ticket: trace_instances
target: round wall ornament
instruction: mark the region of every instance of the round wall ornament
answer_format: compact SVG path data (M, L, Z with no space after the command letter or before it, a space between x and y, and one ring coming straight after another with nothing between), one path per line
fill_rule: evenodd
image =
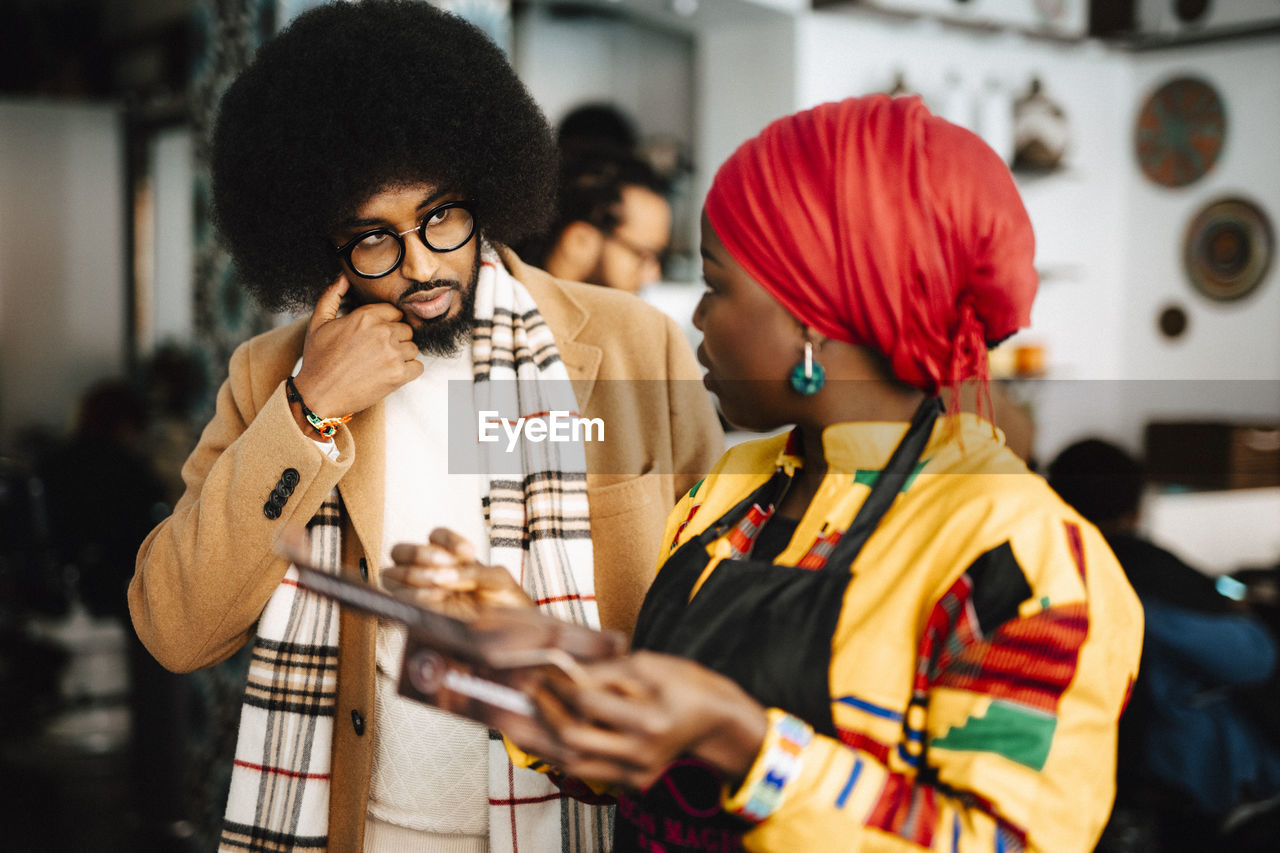
M1140 168L1146 177L1159 185L1176 188L1193 183L1212 169L1221 152L1226 137L1226 117L1222 99L1214 87L1200 78L1180 77L1165 83L1148 97L1138 113L1134 135L1135 152Z
M1216 301L1230 301L1242 298L1255 290L1263 281L1271 265L1275 247L1275 238L1270 221L1262 209L1248 200L1232 197L1214 201L1201 208L1188 225L1184 242L1184 266L1193 286L1203 294Z
M1189 323L1189 319L1185 309L1177 304L1164 307L1159 314L1157 320L1157 326L1162 335L1171 340L1181 337L1187 330Z

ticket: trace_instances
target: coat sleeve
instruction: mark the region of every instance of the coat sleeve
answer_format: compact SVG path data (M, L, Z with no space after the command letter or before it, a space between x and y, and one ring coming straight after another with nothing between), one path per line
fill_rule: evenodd
M702 383L702 373L683 333L673 319L664 316L666 341L670 428L672 443L674 483L669 505L673 505L710 471L722 454L724 447L724 434L709 393Z
M1142 611L1103 539L1084 522L1049 513L983 554L923 610L916 643L913 689L906 712L877 706L845 691L838 674L852 666L874 666L875 642L835 649L831 683L838 738L816 735L794 736L795 720L771 708L771 728L754 767L737 791L726 792L726 809L753 815L772 793L774 808L764 812L743 840L748 850L973 851L1091 851L1106 821L1114 794L1116 725L1136 673L1142 630ZM778 763L790 750L799 760Z
M167 669L183 672L209 666L228 658L250 638L262 609L287 570L287 563L272 552L275 539L285 525L306 523L354 460L354 448L345 426L336 437L341 454L336 461L327 458L297 427L285 397L282 372L278 377L255 377L254 340L241 345L232 356L228 377L219 390L215 414L183 468L185 491L170 517L157 526L142 543L128 592L129 609L136 632L149 651ZM266 510L274 492L285 496L278 514Z

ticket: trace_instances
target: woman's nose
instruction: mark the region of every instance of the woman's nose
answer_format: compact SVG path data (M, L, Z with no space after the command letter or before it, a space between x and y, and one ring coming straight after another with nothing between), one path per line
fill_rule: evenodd
M695 307L692 317L692 323L695 329L700 332L704 331L702 326L703 312L705 301L705 294L699 301Z

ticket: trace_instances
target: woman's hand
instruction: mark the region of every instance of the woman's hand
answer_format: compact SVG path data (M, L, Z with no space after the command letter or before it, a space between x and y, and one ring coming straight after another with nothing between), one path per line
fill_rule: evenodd
M483 565L477 561L474 546L462 536L446 528L436 528L431 532L427 545L399 543L390 552L395 565L384 569L381 574L384 584L398 595L420 605L468 621L475 618L482 609L493 607L532 607L533 603L509 572L504 567Z
M694 756L719 769L731 785L742 779L753 764L767 730L766 710L730 679L686 659L642 651L626 657L585 666L585 680L547 679L535 696L546 737L532 736L530 743L521 743L518 734L507 732L517 745L540 757L559 770L582 779L642 790L653 784L673 761L685 756Z

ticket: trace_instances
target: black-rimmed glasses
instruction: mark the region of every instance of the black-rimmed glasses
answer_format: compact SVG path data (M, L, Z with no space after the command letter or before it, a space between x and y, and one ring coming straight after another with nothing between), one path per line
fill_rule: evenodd
M469 204L461 201L445 202L429 210L415 227L400 232L387 228L377 228L360 233L335 250L353 272L364 278L379 278L390 274L398 268L404 259L405 249L404 237L415 230L426 247L436 253L452 252L466 244L475 232L475 220Z

